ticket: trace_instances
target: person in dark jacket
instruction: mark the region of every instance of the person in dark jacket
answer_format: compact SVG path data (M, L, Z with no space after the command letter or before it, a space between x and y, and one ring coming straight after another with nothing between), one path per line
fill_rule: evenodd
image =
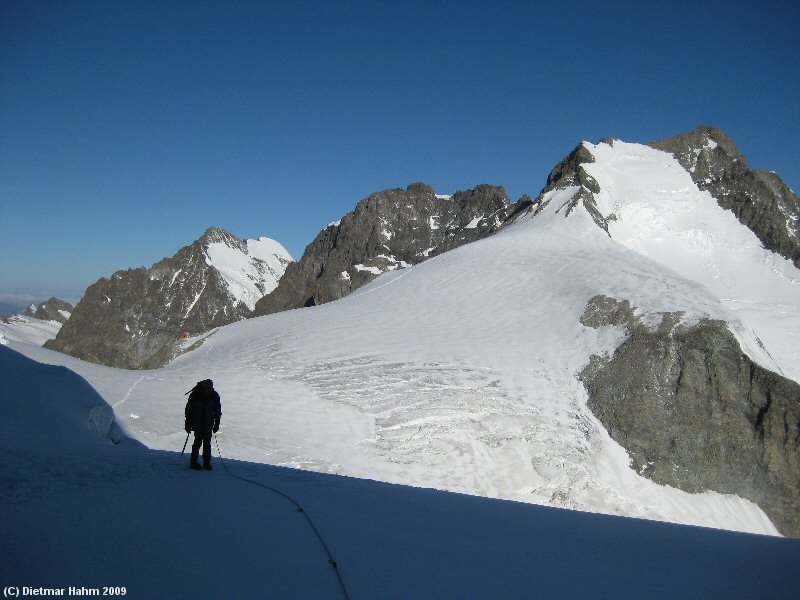
M208 379L198 383L190 393L185 410L185 429L187 433L194 431L194 438L191 455L190 468L197 470L201 469L198 458L201 443L203 448L203 469L212 470L211 461L211 436L218 431L221 417L221 402L219 394L214 390L212 380Z

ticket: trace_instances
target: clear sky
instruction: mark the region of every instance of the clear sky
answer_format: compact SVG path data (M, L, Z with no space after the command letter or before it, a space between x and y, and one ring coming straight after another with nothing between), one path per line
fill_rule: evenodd
M800 190L800 11L796 2L499 2L322 2L189 2L167 1L61 2L4 0L0 5L0 299L10 294L78 298L91 283L120 269L148 266L198 238L208 226L218 225L243 238L267 236L282 242L297 259L319 231L372 192L423 180L443 194L485 183L504 185L512 198L539 193L551 168L581 141L610 136L642 143L711 123L731 135L753 168L776 170L794 190Z

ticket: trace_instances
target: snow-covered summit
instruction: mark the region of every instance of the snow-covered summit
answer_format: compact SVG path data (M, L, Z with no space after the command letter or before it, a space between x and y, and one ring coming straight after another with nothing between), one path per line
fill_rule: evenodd
M670 291L653 282L647 285L669 301L642 298L641 290L600 289L590 304L611 311L596 322L624 327L625 341L612 354L596 355L580 375L590 392L589 405L615 439L631 454L634 468L654 480L690 491L709 489L738 494L758 502L783 530L798 535L800 498L800 452L795 422L800 422L800 375L795 358L800 330L800 273L791 260L794 250L779 243L791 235L782 208L799 209L798 197L784 194L779 203L771 190L754 193L752 173L746 169L733 176L725 174L725 189L696 182L697 163L683 164L676 155L648 146L609 140L596 144L583 143L575 153L565 188L551 181L554 203L546 193L537 209L540 214L562 213L568 221L587 214L611 241L696 286L694 303L675 303ZM708 137L694 142L705 152L732 152L707 161L745 163L718 132L719 145ZM764 232L775 222L783 224L785 237ZM734 195L739 198L738 213L727 201Z
M237 302L244 303L251 311L259 299L273 290L284 273L288 264L295 260L279 242L264 236L257 239L241 240L219 228L210 228L200 240L205 250L206 263L218 271L222 277L232 298Z
M800 331L786 330L783 315L792 320L800 309L800 271L787 259L767 249L752 230L740 223L733 211L723 208L710 191L700 189L687 169L671 154L648 146L613 140L600 144L582 143L591 158L580 165L596 187L591 192L591 208L614 241L702 286L714 294L726 308L739 316L749 335L741 332L742 343L753 359L799 382L800 370L794 357ZM709 138L704 147L711 148L717 144ZM762 343L749 343L754 334ZM769 348L770 357L765 356L762 344Z

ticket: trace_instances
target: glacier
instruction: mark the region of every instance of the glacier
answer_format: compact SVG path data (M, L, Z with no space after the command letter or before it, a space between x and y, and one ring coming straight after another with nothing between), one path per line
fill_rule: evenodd
M101 431L91 428L90 415L109 406L87 382L64 368L39 364L10 349L0 346L0 375L4 382L0 428L0 500L3 511L0 527L6 549L0 557L0 575L5 593L67 594L70 587L102 591L105 586L130 598L386 598L562 598L795 597L794 567L800 559L800 541L565 510L289 469L241 461L215 459L215 472L190 472L179 452L147 449L118 430ZM312 519L326 546L322 546L294 502ZM219 445L227 453L227 435ZM337 563L334 571L325 548Z

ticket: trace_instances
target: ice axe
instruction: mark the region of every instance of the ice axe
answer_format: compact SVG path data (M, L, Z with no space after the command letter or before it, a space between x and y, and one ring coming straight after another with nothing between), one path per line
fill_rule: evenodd
M181 455L183 455L187 444L190 433L191 432L187 432L187 434L185 442L182 450Z

